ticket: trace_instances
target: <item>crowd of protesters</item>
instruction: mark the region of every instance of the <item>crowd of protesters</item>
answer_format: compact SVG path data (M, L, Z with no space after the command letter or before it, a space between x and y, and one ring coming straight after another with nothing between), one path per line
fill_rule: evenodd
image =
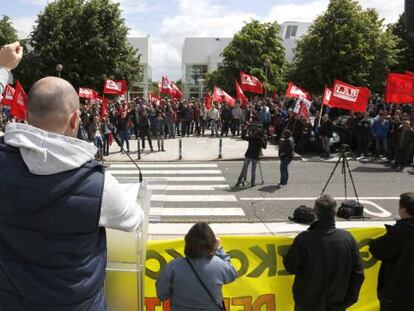
M81 106L81 123L78 138L92 142L99 148L99 159L109 154L109 146L114 139L114 133L119 137L120 151L130 151L129 139L139 137L141 142L141 150L144 151L147 143L150 151L154 151L155 139L157 151L164 151L164 140L191 136L239 136L244 125L255 123L261 124L265 133L273 143L277 143L282 136L284 130L290 130L295 146L295 152L299 154L317 153L324 159L329 158L333 150L343 144L348 145L355 158L369 158L389 161L396 168L402 168L413 162L414 131L411 105L386 105L379 96L374 96L368 105L366 113L357 113L324 107L321 120L319 118L321 113L319 101L315 98L311 103L308 114L296 113L297 100L283 97L262 99L258 97L252 98L248 105L244 106L237 102L233 107L224 103L213 103L208 110L203 102L196 99L178 101L164 99L160 102L150 102L138 97L131 101L112 102L104 114L97 103L85 101ZM7 123L8 117L7 110L3 108L3 124Z

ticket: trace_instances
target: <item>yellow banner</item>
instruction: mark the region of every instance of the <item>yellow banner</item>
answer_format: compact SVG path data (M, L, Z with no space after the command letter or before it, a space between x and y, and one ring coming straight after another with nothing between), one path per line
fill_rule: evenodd
M231 236L227 237L221 237L223 246L226 252L230 254L232 262L238 272L239 278L233 283L222 287L227 310L278 311L288 311L293 310L294 304L292 296L292 286L294 277L286 272L283 266L282 259L294 239L287 237L261 236ZM165 265L172 260L183 255L184 243L182 239L172 241L153 241L149 242L147 253L145 285L145 311L169 311L169 303L161 303L156 297L155 282L160 272ZM376 295L377 278L379 266L379 262L368 253L368 245L370 240L384 234L384 229L378 228L370 228L366 229L355 229L349 230L357 241L365 269L365 281L361 290L359 302L348 310L369 311L378 311L379 307ZM107 276L106 295L109 310L136 310L136 296L137 284L136 273L125 271L110 271ZM110 248L109 259L121 259L115 257ZM116 254L121 256L122 251Z

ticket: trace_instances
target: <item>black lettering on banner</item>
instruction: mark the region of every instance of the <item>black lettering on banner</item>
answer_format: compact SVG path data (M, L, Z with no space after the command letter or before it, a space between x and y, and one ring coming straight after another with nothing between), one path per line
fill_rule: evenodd
M145 270L145 275L150 278L154 280L155 280L159 277L160 273L167 263L167 262L163 256L156 251L154 250L148 249L147 252L147 258L146 260L148 261L152 259L157 260L159 263L160 267L159 271L153 271L151 270L147 267Z
M237 272L238 277L244 276L247 272L249 268L249 262L247 257L242 251L238 250L230 250L232 251L228 251L228 255L232 258L230 259L235 259L239 261L240 263L240 268Z
M363 263L364 269L368 269L374 266L378 261L374 256L372 256L368 250L366 251L361 251L363 248L369 246L370 242L371 244L372 239L368 238L368 239L361 240L358 244L358 248L360 252L361 258Z
M178 252L174 249L167 249L166 252L174 259L178 258L182 258L183 256Z
M281 245L277 247L278 253L278 255L282 257L282 258L287 255L288 251L291 246L292 245ZM278 271L278 275L284 276L288 275L292 275L289 273L284 269Z
M249 248L253 254L255 254L260 260L261 258L261 263L250 273L246 276L253 278L257 278L267 269L269 270L267 275L268 277L275 276L277 272L276 252L275 245L271 244L267 244L267 254L263 249L258 246L254 246Z

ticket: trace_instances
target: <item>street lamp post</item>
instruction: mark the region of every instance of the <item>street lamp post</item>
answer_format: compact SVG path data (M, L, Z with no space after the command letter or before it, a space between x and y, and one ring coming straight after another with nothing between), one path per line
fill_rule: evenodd
M265 70L265 77L266 81L264 82L266 82L265 91L265 98L267 98L267 93L268 77L268 69L270 66L271 65L271 61L268 59L267 58L264 62Z
M61 64L57 64L56 66L56 70L58 73L58 77L61 78L61 73L63 70L63 65Z
M203 95L203 91L204 83L205 79L200 78L198 79L197 80L198 84L199 82L200 88L200 93L199 98L201 102Z

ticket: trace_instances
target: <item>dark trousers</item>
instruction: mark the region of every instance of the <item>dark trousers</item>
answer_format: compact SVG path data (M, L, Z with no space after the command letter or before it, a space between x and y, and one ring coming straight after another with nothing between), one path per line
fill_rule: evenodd
M183 121L182 124L182 137L187 136L185 135L189 136L190 132L190 121Z
M141 135L142 150L143 149L145 148L145 137L147 137L149 145L151 150L153 150L152 139L151 141L151 136L148 132L148 135Z
M256 168L258 160L249 158L246 157L244 161L243 167L241 171L240 175L238 179L238 183L240 183L246 180L247 178L247 173L250 162L252 163L251 178L251 183L254 184L255 182L256 172Z
M358 139L358 151L359 155L368 155L368 149L370 140L370 136L368 135L360 135Z
M109 135L111 134L104 134L103 141L103 155L105 155L105 156L109 155Z
M224 120L223 123L221 134L222 137L225 134L227 137L228 135L230 125L230 121L228 120Z
M233 137L234 135L239 136L240 132L240 119L233 119L232 124L232 131Z
M280 184L282 185L286 185L288 182L289 175L288 171L288 167L290 163L292 160L292 158L287 157L283 157L281 158L280 167Z
M407 149L397 149L396 152L395 158L396 158L395 162L395 166L404 167L407 165L409 156L409 150Z

